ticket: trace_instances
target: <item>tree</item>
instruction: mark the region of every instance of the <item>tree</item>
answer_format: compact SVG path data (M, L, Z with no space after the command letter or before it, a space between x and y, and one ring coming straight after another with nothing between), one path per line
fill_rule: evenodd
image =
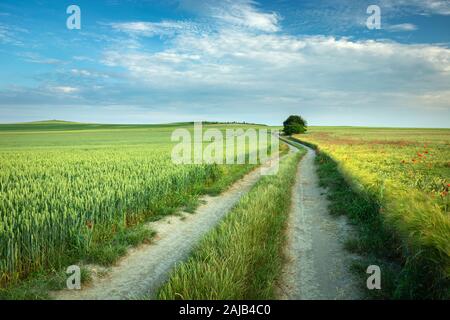
M307 122L301 116L295 115L290 115L287 120L283 122L283 126L284 126L283 130L286 135L288 135L304 133L307 131Z

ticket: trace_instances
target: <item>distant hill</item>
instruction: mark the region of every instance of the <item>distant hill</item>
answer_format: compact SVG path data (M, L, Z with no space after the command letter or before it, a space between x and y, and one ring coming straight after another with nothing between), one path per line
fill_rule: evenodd
M111 124L89 123L76 122L61 120L40 120L42 121L37 121L18 123L0 124L0 131L6 132L11 131L17 132L20 131L26 132L47 131L63 131L86 130L98 130L121 129L140 129L147 128L170 127L189 127L193 126L194 122L180 122L161 124ZM206 121L201 124L208 125L228 125L267 126L265 125L242 122L216 122Z
M41 121L36 121L26 122L16 123L19 124L82 124L79 122L68 121L62 120L43 120Z
M187 126L195 124L193 121L189 122L177 122L157 124L116 124L94 123L88 123L71 121L52 119L54 120L42 120L26 122L12 123L4 124L0 124L0 126L21 125L84 125L107 126ZM232 122L210 121L202 121L202 124L206 125L219 124L245 125L268 126L265 124L261 124L257 123L233 121Z
M229 122L220 122L204 121L203 124L229 124L246 125L251 125L264 126L268 126L265 124L254 123L248 122L235 122L237 121Z

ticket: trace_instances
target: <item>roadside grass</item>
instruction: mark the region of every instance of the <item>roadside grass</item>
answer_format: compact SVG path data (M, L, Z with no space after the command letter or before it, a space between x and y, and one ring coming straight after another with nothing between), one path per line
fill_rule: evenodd
M290 190L294 184L298 161L306 152L302 151L286 156L281 162L278 175L263 177L252 189L248 194L244 196L226 218L208 234L194 250L190 258L176 267L168 280L160 289L157 295L158 299L266 299L273 299L275 295L275 284L283 263L282 247L285 241L284 229L290 206Z
M37 272L30 275L26 280L16 284L13 286L5 288L0 288L0 300L47 300L51 299L50 292L64 289L66 286L66 281L68 277L64 270L58 269L59 270L53 269L54 270ZM82 265L80 266L81 276L81 284L84 285L88 284L91 280L91 274L89 269Z
M223 166L220 167L220 173L221 179L213 182L207 185L204 190L202 190L201 194L207 194L212 196L216 196L224 191L234 182L240 179L244 176L249 172L257 167L257 165L248 164L239 165ZM194 211L196 207L190 210Z
M66 281L69 275L65 273L65 267L72 265L76 265L80 266L81 272L81 282L83 286L91 281L90 270L85 266L88 264L97 264L103 266L109 266L115 263L119 258L125 254L130 247L136 246L142 243L150 243L156 232L147 228L142 224L137 224L128 228L124 228L116 233L105 233L103 237L92 243L88 250L83 253L79 259L79 252L67 251L60 266L56 266L46 270L37 271L29 274L27 278L0 289L0 300L44 300L51 299L49 292L52 291L63 290L66 286Z
M149 243L156 233L142 224L138 224L134 226L120 231L113 235L109 235L110 239L107 241L98 242L91 246L88 252L83 256L82 261L86 263L92 263L99 264L103 266L108 266L114 264L120 257L124 255L129 247L134 247L142 243Z
M246 164L238 165L225 166L221 166L221 179L215 181L209 186L204 189L203 193L214 196L218 195L224 191L234 182L240 179L249 172L257 167L258 165L251 164L247 164L248 160L248 154ZM287 154L289 151L289 147L284 143L280 143L279 148L279 155L280 157Z
M333 152L324 151L320 144L320 149L316 158L320 183L329 189L330 209L331 214L346 214L359 231L357 237L347 241L346 248L363 256L363 260L353 265L351 269L361 276L362 280L367 278L366 270L368 265L378 265L381 269L382 290L365 290L372 299L450 299L448 260L448 241L450 233L448 221L439 211L436 207L429 205L423 196L414 191L404 192L383 181L385 188L377 189L378 184L373 184L372 188L368 188L343 169L340 163L333 156ZM319 149L316 144L299 138L293 140L299 141L315 149Z

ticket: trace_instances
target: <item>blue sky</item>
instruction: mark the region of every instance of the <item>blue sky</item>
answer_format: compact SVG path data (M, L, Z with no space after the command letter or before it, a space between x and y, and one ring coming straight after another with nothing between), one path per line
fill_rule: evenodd
M450 0L393 0L369 1L349 0L273 1L231 0L146 0L60 1L1 0L0 8L0 122L13 122L49 119L111 123L153 123L207 120L240 121L279 124L290 114L301 114L313 125L337 125L450 127ZM76 3L81 9L81 30L69 30L66 26L66 7ZM367 7L373 3L381 8L381 30L370 30L366 27Z

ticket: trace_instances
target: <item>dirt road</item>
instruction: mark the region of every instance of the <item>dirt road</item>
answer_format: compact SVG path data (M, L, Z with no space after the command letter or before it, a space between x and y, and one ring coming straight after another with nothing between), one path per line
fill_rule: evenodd
M300 299L304 300L315 299L325 300L334 299L361 299L363 295L359 288L358 280L349 271L349 267L354 259L359 258L344 250L343 243L352 230L344 217L332 217L327 210L328 202L326 195L326 190L320 187L314 163L315 153L312 149L304 146L308 150L301 162L297 174L297 181L292 194L292 210L287 229L288 235L288 245L285 252L288 262L283 271L282 278L279 289L279 295L281 299Z

